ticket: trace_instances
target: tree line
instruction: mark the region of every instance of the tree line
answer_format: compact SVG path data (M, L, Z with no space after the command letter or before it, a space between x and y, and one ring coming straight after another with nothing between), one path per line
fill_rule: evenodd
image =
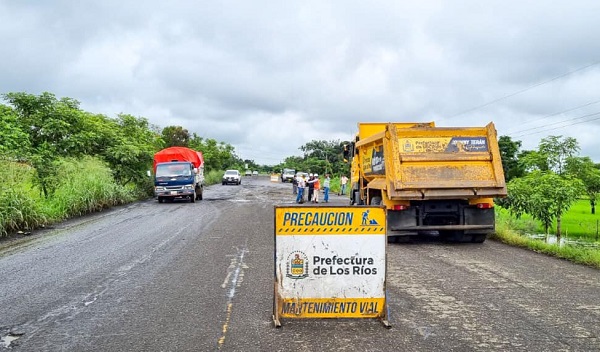
M28 163L35 171L35 182L45 197L51 196L57 185L57 167L61 158L77 158L86 155L97 157L104 161L112 171L115 181L122 185L132 185L141 189L150 188L146 172L152 164L153 154L162 149L173 146L183 146L202 151L205 159L205 171L232 169L243 171L246 167L263 172L279 172L284 168L292 168L308 172L340 174L348 172L349 166L341 158L344 141L312 141L298 148L305 154L301 157L291 156L286 158L284 162L277 165L260 165L253 160L240 158L231 144L211 138L202 137L181 126L167 126L162 128L149 122L145 117L137 117L123 112L114 118L82 110L79 101L68 97L58 98L48 91L37 95L24 92L13 92L0 95L6 104L0 104L0 158Z
M283 163L277 165L273 168L277 171L287 168L293 169L298 172L317 173L322 175L328 173L335 177L344 174L349 177L350 166L343 158L343 153L344 147L350 143L349 141L331 140L332 141L320 140L313 140L299 147L299 150L303 152L303 156L290 156L285 159Z

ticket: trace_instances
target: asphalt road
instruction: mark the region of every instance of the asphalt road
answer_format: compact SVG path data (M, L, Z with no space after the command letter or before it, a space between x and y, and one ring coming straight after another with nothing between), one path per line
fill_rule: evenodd
M284 320L282 328L275 329L272 324L274 228L273 205L294 203L290 184L271 183L267 178L244 177L242 186L211 185L205 192L204 199L194 204L182 202L160 204L154 200L141 202L66 222L22 240L0 243L0 350L25 351L407 351L600 351L600 271L490 241L480 244L450 244L427 241L405 244L389 244L387 284L391 329L387 329L375 319L335 319ZM347 204L344 198L333 195L331 205Z

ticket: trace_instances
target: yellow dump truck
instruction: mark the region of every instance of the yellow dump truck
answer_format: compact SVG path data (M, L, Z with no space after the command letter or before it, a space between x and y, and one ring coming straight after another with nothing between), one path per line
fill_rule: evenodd
M484 127L436 127L434 122L422 123L359 123L357 136L345 153L345 157L352 160L352 181L351 204L386 205L389 235L392 242L400 236L424 234L438 235L443 239L464 242L483 242L495 227L495 219L493 198L506 196L506 188L495 128L492 122Z

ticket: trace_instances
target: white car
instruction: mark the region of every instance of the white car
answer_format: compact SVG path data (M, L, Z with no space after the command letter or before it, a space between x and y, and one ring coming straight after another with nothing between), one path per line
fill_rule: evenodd
M241 185L241 175L239 171L237 170L226 170L224 174L222 180L222 185L231 184Z

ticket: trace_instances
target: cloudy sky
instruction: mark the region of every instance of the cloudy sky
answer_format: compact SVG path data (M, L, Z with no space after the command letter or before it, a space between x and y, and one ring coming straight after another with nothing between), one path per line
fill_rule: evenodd
M493 120L499 133L523 141L524 149L535 149L541 139L549 135L573 136L580 142L581 154L600 162L600 1L526 1L426 1L387 0L383 1L112 1L28 1L0 0L0 93L23 91L36 94L46 91L79 100L84 110L113 117L122 112L145 117L158 126L180 125L197 134L232 144L240 157L264 164L277 164L289 155L301 155L298 147L314 139L350 140L359 121L435 121L438 126L482 126Z

